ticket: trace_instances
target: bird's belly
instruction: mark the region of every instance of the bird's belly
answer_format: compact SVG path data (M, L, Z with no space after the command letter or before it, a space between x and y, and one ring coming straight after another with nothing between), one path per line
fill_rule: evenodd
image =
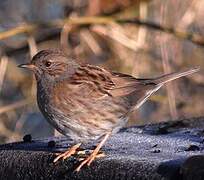
M113 133L117 132L120 128L124 126L127 121L127 117L124 112L120 108L120 106L114 104L114 103L106 101L91 102L89 101L81 103L77 102L75 105L72 100L72 104L60 104L62 105L53 107L51 104L49 108L52 115L48 115L45 117L49 117L48 120L59 132L65 135L70 137L74 140L79 141L86 141L99 138L106 133L112 131Z
M125 106L121 100L117 100L113 99L108 96L107 97L95 100L93 99L85 99L81 100L80 94L71 96L70 94L71 99L66 98L65 100L63 95L57 96L58 98L54 101L45 101L47 96L44 96L44 93L38 93L38 100L39 107L41 111L50 124L58 130L61 134L68 136L74 140L85 141L92 139L96 139L100 137L106 133L111 131L116 133L120 128L124 126L127 121L127 113L129 110L129 108ZM41 100L46 102L44 103L39 103Z
M112 122L108 119L100 119L93 121L93 120L90 114L90 116L86 116L87 118L86 120L82 120L75 117L68 117L64 115L58 111L58 113L54 113L52 117L47 120L61 133L66 136L68 136L72 139L76 141L88 141L92 140L97 139L108 132L112 131L114 133L118 132L119 129L124 126L127 121L128 120L123 118L116 120L119 122Z

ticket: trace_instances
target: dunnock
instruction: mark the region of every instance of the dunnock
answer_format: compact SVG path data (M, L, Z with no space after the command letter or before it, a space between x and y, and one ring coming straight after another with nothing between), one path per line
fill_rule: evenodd
M156 78L146 79L138 79L129 75L109 71L97 66L91 65L81 65L74 60L75 59L68 58L59 50L42 50L35 55L30 63L20 65L20 67L27 68L34 72L37 82L37 100L39 108L47 120L52 125L61 133L66 136L69 136L78 143L65 152L56 157L54 163L60 159L65 159L74 154L81 144L82 143L100 138L100 142L92 153L85 159L81 163L75 171L79 171L85 164L90 165L97 155L100 149L111 134L115 133L126 124L129 115L133 110L138 108L155 92L166 83L175 79L197 72L199 69L197 68L182 72L164 75Z

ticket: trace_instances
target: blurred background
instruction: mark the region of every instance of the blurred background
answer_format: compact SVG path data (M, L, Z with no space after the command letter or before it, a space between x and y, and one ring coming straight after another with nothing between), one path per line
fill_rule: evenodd
M204 106L203 102L204 94L204 20L204 1L200 0L88 0L49 0L45 1L37 0L17 0L4 0L0 2L0 143L15 141L21 140L25 134L30 134L35 138L40 138L57 135L53 128L48 124L39 111L36 102L36 84L31 73L23 69L17 68L18 64L29 62L31 58L37 51L48 48L62 48L64 52L80 61L99 65L111 70L125 73L142 78L154 77L165 73L183 70L192 67L202 67L199 73L180 79L169 84L160 90L153 96L138 110L131 115L128 125L134 125L152 123L163 121L167 121L190 117L200 116L204 115ZM93 18L85 18L91 16Z

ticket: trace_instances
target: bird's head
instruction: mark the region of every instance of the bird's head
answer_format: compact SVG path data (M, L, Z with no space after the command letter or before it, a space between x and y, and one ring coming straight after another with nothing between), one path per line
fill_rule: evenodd
M68 77L72 75L75 71L78 65L77 64L74 60L67 57L66 56L61 50L52 50L48 49L50 50L43 50L37 53L32 59L30 63L24 64L19 65L19 67L24 68L26 68L34 72L34 73L36 77L37 81L39 81L43 78L48 81L53 81L57 79Z

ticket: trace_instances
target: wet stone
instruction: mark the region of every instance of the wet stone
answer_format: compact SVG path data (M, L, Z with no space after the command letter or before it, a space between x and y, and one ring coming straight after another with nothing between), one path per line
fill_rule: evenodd
M204 179L204 168L203 164L204 158L204 148L203 137L200 132L204 126L204 118L200 118L186 119L162 123L131 127L122 129L119 133L113 135L101 149L105 156L95 160L89 167L84 166L79 173L74 172L75 168L80 164L80 155L76 155L66 160L57 163L53 163L56 153L63 152L75 143L66 137L52 137L40 140L34 139L29 135L24 136L24 142L19 142L0 145L0 179L17 179L15 180L27 179L31 180L38 179L43 179L56 180L60 179L71 180L94 180L119 179L124 180L129 179L152 180L172 180L176 179L183 180L189 179L193 180ZM82 144L83 150L93 150L97 142L90 142L87 144ZM157 133L160 128L165 128L165 133Z

